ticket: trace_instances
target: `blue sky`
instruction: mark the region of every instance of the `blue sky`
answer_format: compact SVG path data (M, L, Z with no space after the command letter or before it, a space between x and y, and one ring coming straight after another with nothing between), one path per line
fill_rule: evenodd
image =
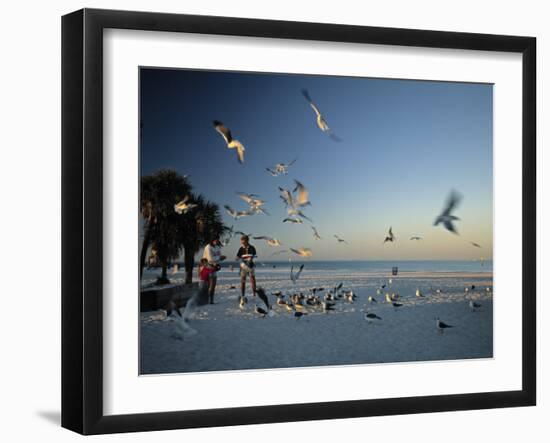
M267 201L266 207L271 216L256 215L235 221L224 212L225 222L238 230L276 237L288 247L311 247L314 259L461 259L492 258L492 187L493 179L492 156L492 85L322 76L151 69L141 68L141 118L142 124L141 175L150 174L161 168L171 168L188 175L195 190L216 203L244 210L247 206L234 192L239 191L258 194ZM276 186L292 187L294 177L309 188L312 206L305 210L324 239L314 240L308 221L301 225L282 224L286 214ZM458 224L458 236L432 225L451 189L457 189L464 197L456 213L462 219ZM245 164L238 164L234 150L227 149L223 139L213 128L212 120L221 120L246 147ZM343 142L335 143L316 126L314 113L299 91L305 87L331 127ZM287 176L271 177L264 168L296 160ZM257 239L254 243L264 260L276 249ZM392 244L381 244L390 225L398 239ZM227 248L227 254L232 257L239 245L236 238ZM347 240L349 245L336 243L334 233ZM422 242L409 241L411 235L423 236ZM471 247L470 240L482 244L482 249Z

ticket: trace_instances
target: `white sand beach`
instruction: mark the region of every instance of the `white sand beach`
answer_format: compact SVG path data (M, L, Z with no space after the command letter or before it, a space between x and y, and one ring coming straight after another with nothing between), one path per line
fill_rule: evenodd
M306 315L298 319L284 308L275 305L275 297L270 296L274 306L272 316L263 318L254 312L254 304L263 305L247 286L248 303L244 310L238 307L239 279L237 271L220 271L215 305L200 306L188 324L197 332L178 337L176 323L159 312L141 313L141 374L151 374L358 364L481 358L491 358L493 353L493 272L404 272L395 278L379 272L307 271L307 267L295 286L288 278L288 269L258 269L258 284L269 294L276 291L287 293L304 292L313 287L331 288L343 282L343 289L352 290L358 295L354 303L338 300L334 310L324 314L321 308L306 306ZM396 308L385 301L385 292L399 294L400 307ZM437 330L435 316L453 327L441 333ZM376 314L383 319L369 324L364 317L365 310ZM472 313L468 300L474 300L482 306ZM375 291L383 284L387 285L380 296ZM414 296L417 288L424 294L422 298ZM368 296L373 296L378 303L368 303ZM465 287L476 289L465 294Z

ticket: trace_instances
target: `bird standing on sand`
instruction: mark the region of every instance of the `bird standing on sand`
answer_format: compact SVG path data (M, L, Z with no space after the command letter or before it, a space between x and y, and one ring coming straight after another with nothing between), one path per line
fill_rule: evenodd
M255 312L261 316L263 318L265 318L267 314L267 311L266 311L257 305L255 305Z
M365 320L370 324L371 323L376 320L381 321L382 319L382 318L375 314L367 311L364 315Z
M448 197L443 210L437 217L434 222L434 226L441 224L451 233L458 234L453 222L460 220L460 219L452 214L460 202L462 197L457 191L452 190Z
M438 332L443 333L445 329L450 328L454 327L453 326L445 323L442 321L437 317L435 320L436 320L436 327L437 325Z
M272 308L264 289L262 287L258 287L256 290L256 293L258 296L264 303L268 310L271 310Z
M473 312L477 311L475 310L481 308L482 305L481 304L476 302L472 300L469 301L469 306L472 312Z
M419 289L418 287L416 290L415 296L416 294L416 297L424 297L424 296Z
M341 141L332 131L329 127L328 124L317 107L313 102L307 90L302 88L302 94L308 102L310 106L316 114L316 121L317 125L321 131L329 135L330 138L334 141Z
M213 125L216 131L221 134L225 141L229 149L236 149L238 162L242 164L244 161L244 155L245 149L241 142L233 138L231 132L228 128L224 126L222 122L214 120Z
M247 302L247 300L246 296L240 296L239 299L239 307L240 309L244 309Z
M368 298L368 302L371 303L377 303L377 301L374 297L370 296Z

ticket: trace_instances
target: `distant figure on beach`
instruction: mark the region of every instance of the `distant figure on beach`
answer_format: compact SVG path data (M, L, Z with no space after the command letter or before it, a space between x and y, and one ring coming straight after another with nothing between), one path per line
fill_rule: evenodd
M247 277L250 277L250 281L253 293L256 294L255 264L253 259L257 257L257 255L255 247L249 243L249 238L246 234L241 237L241 246L237 254L236 260L241 262L240 263L241 291L241 296L245 298L246 282Z
M216 287L217 277L217 272L221 267L220 262L226 258L221 252L222 247L218 237L216 237L205 247L202 258L207 260L208 264L214 270L209 274L208 285L208 295L209 303L212 304L214 303L214 296Z

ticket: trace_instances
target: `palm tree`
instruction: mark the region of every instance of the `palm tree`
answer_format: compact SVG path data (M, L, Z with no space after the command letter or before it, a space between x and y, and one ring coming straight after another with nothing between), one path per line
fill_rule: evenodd
M142 249L140 255L140 279L142 275L148 250L151 245L157 252L158 258L162 267L162 275L158 283L169 283L167 276L167 268L170 261L178 258L181 247L178 233L179 215L175 213L174 208L175 204L191 193L192 187L185 177L170 169L162 169L153 174L141 177L140 202L140 210L144 221Z
M191 283L192 279L196 253L214 239L219 238L229 229L223 225L220 209L218 205L205 199L202 195L192 195L191 201L198 206L194 210L180 217L179 228L180 241L184 252L185 278L186 283Z

